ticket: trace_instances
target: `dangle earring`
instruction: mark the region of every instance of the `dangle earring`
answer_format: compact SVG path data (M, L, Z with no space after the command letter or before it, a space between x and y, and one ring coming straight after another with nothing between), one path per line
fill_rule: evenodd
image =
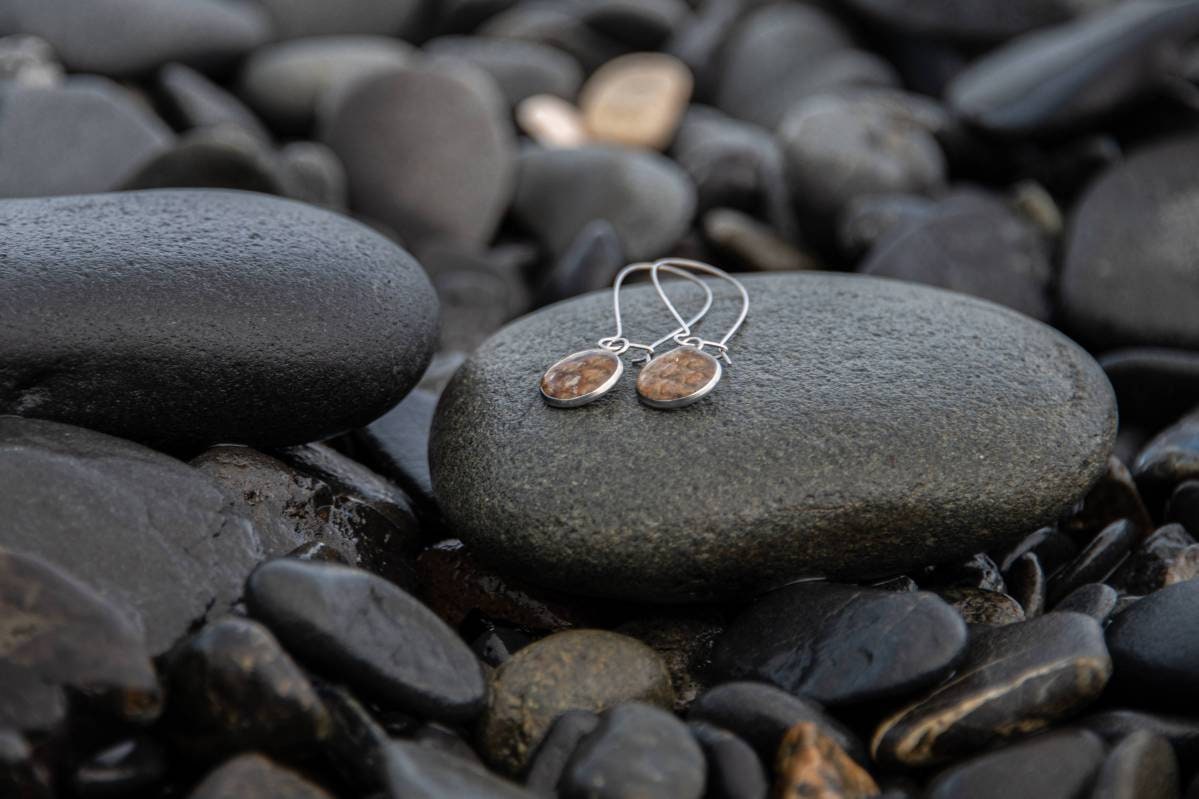
M657 346L681 336L691 336L691 327L704 317L713 302L713 292L704 282L688 272L671 266L640 263L626 266L616 276L613 286L613 307L616 324L615 335L599 339L597 348L577 352L560 360L547 369L540 381L540 391L546 402L553 407L570 408L584 405L601 397L613 387L623 374L624 366L620 356L631 348L639 349L645 353L641 360L651 361ZM666 297L657 273L659 268L686 279L700 287L705 293L705 302L699 312L689 321L683 320L674 305L667 300L668 307L679 323L679 327L649 345L631 342L623 336L623 323L620 302L620 289L626 277L636 271L652 270L656 289L661 297Z
M658 274L659 270L680 267L703 272L723 278L733 284L741 294L742 308L735 322L719 341L705 340L686 331L675 334L672 338L680 346L657 357L653 357L638 375L636 383L638 394L644 403L654 408L667 409L680 408L695 403L713 390L722 376L721 360L731 365L728 355L728 342L742 326L749 312L750 300L744 285L723 270L698 261L670 258L657 261L651 267L651 277L660 298L683 329L690 327L683 321L674 305L662 289ZM706 346L716 350L717 357L705 352Z

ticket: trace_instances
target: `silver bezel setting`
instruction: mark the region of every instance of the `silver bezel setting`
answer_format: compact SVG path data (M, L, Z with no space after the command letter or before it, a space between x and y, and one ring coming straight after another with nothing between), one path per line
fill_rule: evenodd
M558 360L543 372L543 376L561 364L574 358L586 355L602 354L615 363L616 367L611 376L597 388L585 394L569 399L558 399L546 394L539 381L539 390L544 400L551 406L561 408L571 408L585 405L599 398L612 389L620 379L624 370L624 364L621 358L610 350L597 348L575 352Z
M688 406L700 400L712 391L720 381L723 371L720 361L708 353L691 346L680 346L653 359L642 368L649 368L653 361L665 357L675 351L686 349L699 353L715 365L715 371L712 378L705 384L689 395L671 400L653 400L642 394L638 383L638 395L642 402L648 406L658 409L676 409Z

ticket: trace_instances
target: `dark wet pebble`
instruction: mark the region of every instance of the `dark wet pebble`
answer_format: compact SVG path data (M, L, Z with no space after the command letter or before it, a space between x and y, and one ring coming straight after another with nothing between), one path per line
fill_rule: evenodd
M760 759L751 747L738 736L726 730L708 723L692 721L688 726L704 754L707 774L704 798L709 799L766 799L769 791L769 779Z
M375 421L354 433L355 440L364 450L364 459L371 463L377 471L394 481L416 501L418 509L425 509L433 503L431 479L428 462L428 440L438 396L433 392L418 388L407 395L401 402Z
M835 18L820 8L797 2L766 4L750 12L730 32L723 51L723 65L715 95L717 106L731 115L773 130L795 104L813 93L846 85L892 86L898 84L898 77L891 66L877 56L855 48L848 32Z
M188 755L201 759L218 758L242 751L260 751L294 755L326 738L331 727L329 716L307 677L266 627L252 620L230 616L206 625L202 630L179 644L168 656L167 677L168 700L167 713L171 729Z
M1150 535L1115 574L1108 580L1113 586L1126 593L1141 595L1149 594L1166 586L1199 577L1199 545L1182 525L1176 523L1165 525Z
M438 307L422 268L409 254L359 223L312 206L251 193L205 190L165 190L0 202L10 242L0 266L0 315L5 318L0 347L23 352L21 359L0 365L0 412L15 412L74 423L160 446L181 449L236 442L275 447L303 443L368 423L399 401L416 382L431 357ZM121 403L97 403L96 396L120 396ZM52 275L43 268L48 257L57 263ZM55 322L63 316L73 319L68 327Z
M189 795L189 799L281 799L332 799L332 795L319 786L294 771L276 764L259 753L241 754L227 761L209 773Z
M1159 433L1143 447L1132 466L1132 472L1148 501L1153 505L1155 499L1165 500L1177 485L1189 479L1199 477L1199 412L1193 412Z
M1131 473L1120 459L1113 457L1108 460L1107 472L1091 489L1063 526L1064 531L1082 537L1090 537L1117 520L1126 519L1133 523L1142 534L1148 534L1153 528L1153 524Z
M408 67L416 60L417 54L414 48L404 42L381 36L322 36L280 42L255 50L242 67L238 81L238 90L242 97L268 124L281 133L302 134L310 131L319 111L336 102L337 98L356 82L375 75Z
M72 779L75 795L82 799L104 799L121 796L136 796L160 783L167 774L167 760L161 748L153 739L143 737L124 740L103 749L87 757L76 770Z
M841 210L837 227L837 246L844 257L855 263L862 259L874 245L890 234L931 218L937 213L938 202L932 198L916 194L864 194L852 200Z
M1115 612L1119 595L1115 589L1103 583L1089 583L1078 586L1050 608L1056 612L1066 612L1081 613L1091 617L1101 624L1105 624Z
M384 771L386 782L385 796L389 799L441 799L445 797L470 797L474 799L532 799L537 795L516 784L505 780L469 761L427 745L396 741L385 749Z
M969 626L1000 626L1025 621L1026 614L1022 604L1006 593L976 588L950 588L939 591L940 597L954 609Z
M1091 730L1113 745L1137 731L1145 731L1169 740L1181 765L1187 766L1199 762L1199 721L1191 717L1159 715L1130 709L1113 709L1102 711L1082 717L1077 724Z
M564 253L556 259L541 283L537 296L539 303L546 304L611 286L616 275L627 262L624 256L622 241L614 226L605 219L595 219L580 230Z
M637 702L629 702L604 711L597 727L581 741L566 766L559 784L559 795L566 799L617 799L634 796L650 799L700 799L704 792L706 769L703 752L685 724L672 714L657 707Z
M496 81L508 104L514 108L521 100L533 95L549 94L568 100L574 99L583 81L582 71L577 62L567 54L551 46L529 41L486 37L446 36L429 40L422 48L425 53L435 56L463 59L490 74Z
M685 0L588 0L580 5L581 18L592 28L631 49L640 50L649 50L658 48L687 21L691 14L691 8Z
M165 66L157 73L156 86L171 119L177 128L184 130L228 125L237 127L264 141L269 141L271 136L263 124L241 100L201 73L183 64L173 63Z
M1166 518L1168 522L1179 524L1188 532L1193 530L1199 533L1199 480L1187 480L1178 484L1171 495L1166 508Z
M1040 559L1046 574L1051 574L1065 564L1073 560L1079 554L1079 547L1071 537L1050 526L1035 531L999 559L1001 570L1005 574L1010 570L1017 559L1025 553L1032 552Z
M1027 552L1016 559L1008 573L1008 581L1010 594L1022 607L1026 618L1030 619L1040 615L1046 608L1046 576L1038 556L1033 552Z
M862 745L853 734L825 712L820 705L767 684L755 682L732 682L719 685L702 694L689 708L687 716L688 721L707 723L734 733L751 746L768 769L773 769L779 746L787 731L800 722L812 722L860 763L866 762L866 755Z
M1037 135L1083 125L1158 87L1179 61L1179 45L1199 30L1199 3L1189 0L1152 0L1138 3L1112 3L1106 11L1081 17L1075 22L1021 38L992 51L958 75L945 93L950 107L973 124L989 132L1008 136Z
M183 134L171 148L145 161L119 187L124 191L170 188L222 188L292 197L299 193L298 186L273 149L260 138L238 126L227 125L193 130Z
M58 0L50 4L39 0L9 0L5 7L5 29L38 36L47 41L68 69L120 77L138 77L174 60L205 70L222 68L266 42L271 34L270 24L256 4L219 2L212 0L182 3L163 3L156 0L112 0L101 5L87 0Z
M964 2L946 0L849 0L848 7L869 22L885 27L888 31L912 37L923 46L929 46L925 40L947 40L975 45L1002 41L1047 26L1064 22L1081 13L1083 5L1067 0L970 0ZM1102 7L1109 0L1085 4L1085 8Z
M354 696L345 686L317 682L315 687L329 718L329 731L324 742L324 756L339 776L349 785L365 794L383 789L386 784L386 750L392 741L387 731Z
M696 608L661 612L645 612L638 618L620 625L615 631L646 643L661 656L669 671L675 696L674 710L681 714L709 684L712 677L711 661L715 645L727 625L728 611L718 608Z
M133 443L79 428L46 421L0 416L0 485L5 486L5 522L0 528L0 546L34 553L66 569L98 591L141 630L151 655L158 655L208 615L226 612L238 599L245 578L265 553L251 522L217 483L188 465Z
M588 74L627 50L626 46L588 25L579 13L579 6L572 7L554 0L520 3L493 16L476 31L476 35L531 41L555 47L574 57Z
M1199 318L1189 312L1199 291L1199 274L1190 268L1189 254L1199 247L1199 231L1190 222L1199 207L1199 179L1176 166L1199 157L1199 137L1190 134L1141 147L1093 181L1072 209L1060 281L1061 307L1066 325L1080 341L1098 349L1132 346L1199 348ZM1199 1L1180 4L1190 8L1199 25ZM1121 4L1120 8L1162 5L1154 3Z
M421 255L421 261L439 297L441 324L439 347L441 351L471 352L504 324L529 310L532 299L524 268L530 251L520 244L500 246L484 253L459 245L427 244Z
M283 559L264 564L252 574L246 585L246 603L252 615L267 625L289 652L316 669L351 684L373 701L435 720L469 722L482 711L486 690L481 665L465 643L426 607L392 583L369 573L339 565Z
M1012 308L1041 321L1048 321L1052 311L1049 290L1053 275L1049 250L1039 230L1015 213L999 198L979 190L958 190L936 202L927 215L906 224L901 223L880 238L858 269L863 273L924 283L980 297Z
M320 0L258 0L271 18L276 37L281 39L342 34L368 34L391 35L405 38L417 32L422 22L425 11L421 0L343 0L334 6Z
M1178 799L1180 780L1177 759L1168 741L1161 737L1144 730L1132 733L1117 744L1108 755L1099 771L1090 799Z
M965 651L967 635L961 616L933 593L901 593L819 582L797 583L764 596L733 622L715 646L712 673L721 680L754 680L773 683L789 692L826 705L857 704L906 697L936 683L949 674Z
M1056 720L1076 713L1096 698L1107 684L1113 668L1099 624L1094 619L1077 613L1050 613L1030 621L993 628L974 637L966 657L953 678L882 723L875 732L871 748L875 760L884 765L922 766L946 763L1005 739L1043 729Z
M1199 353L1179 349L1129 348L1106 353L1099 360L1116 393L1122 424L1154 431L1167 427L1199 404Z
M672 709L674 700L669 672L659 656L648 646L627 636L601 630L576 630L556 633L520 650L493 673L487 709L478 731L481 748L488 761L501 770L513 774L521 772L558 715L568 710L579 709L597 712L634 700Z
M589 147L572 150L527 149L518 157L519 171L512 211L516 219L534 233L554 258L563 256L586 225L596 218L608 219L620 237L626 257L634 261L651 259L668 253L687 231L695 210L695 189L689 178L674 162L658 154L613 147Z
M1125 560L1141 540L1142 532L1134 523L1125 518L1108 524L1082 551L1079 555L1051 577L1048 589L1048 601L1052 606L1082 584L1104 582Z
M557 716L546 734L531 756L525 774L525 786L539 795L552 798L557 796L557 787L568 762L578 746L580 741L596 729L601 718L590 710L567 710Z
M1013 796L1044 797L1078 797L1084 795L1104 760L1104 743L1091 732L1081 730L1050 733L967 761L943 772L932 781L926 795L930 799L1009 799Z
M475 249L489 243L510 200L514 177L515 139L504 101L492 79L472 67L458 64L453 69L415 66L363 79L351 85L330 107L322 136L345 165L350 183L352 204L357 211L386 223L419 255L422 248L436 242Z
M158 681L139 629L116 607L89 586L42 559L0 547L0 615L10 620L11 628L0 651L0 671L5 675L0 693L0 729L42 735L60 733L70 710L68 698L73 694L106 719L144 724L155 720L162 704Z
M311 204L323 206L335 210L344 211L348 204L348 179L343 165L331 148L319 142L293 141L283 146L277 153L282 168L288 173L289 190L294 198Z
M1199 659L1199 614L1194 612L1199 603L1199 580L1190 580L1166 587L1140 600L1117 616L1107 629L1107 639L1121 689L1142 698L1167 700L1175 707L1199 700L1199 672L1193 666Z
M7 198L78 194L115 190L145 162L168 150L174 137L166 124L139 105L125 88L97 76L73 77L61 86L28 88L18 86L4 90L0 108L0 147L6 154L0 165L0 195ZM80 130L87 130L87 136L78 136Z

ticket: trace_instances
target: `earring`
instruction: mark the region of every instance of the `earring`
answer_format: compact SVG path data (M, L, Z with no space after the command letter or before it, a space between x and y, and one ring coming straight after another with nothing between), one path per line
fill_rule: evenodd
M638 394L644 403L654 408L667 409L680 408L695 403L713 390L721 379L723 369L719 360L731 365L728 355L728 342L742 326L749 312L750 300L744 285L725 271L701 262L684 259L662 259L652 265L651 276L659 297L682 327L686 327L673 303L662 289L658 275L659 270L680 267L708 273L730 281L738 290L742 299L742 308L734 324L719 341L706 340L682 331L671 338L680 346L653 359L640 370L636 383ZM704 351L705 346L717 350L717 358Z
M620 289L626 277L636 271L654 270L655 285L660 296L665 297L655 266L646 262L627 266L618 273L613 283L613 307L616 324L615 335L600 339L597 343L599 348L576 352L558 361L548 368L540 380L540 393L550 406L565 408L578 407L596 400L612 388L622 376L624 368L620 355L633 348L645 351L642 360L647 362L652 359L656 347L679 336L690 336L690 330L710 309L713 299L712 291L703 281L686 271L665 264L660 267L697 285L705 292L705 301L702 308L689 322L681 318L672 303L666 303L681 325L662 338L648 345L631 342L623 336L623 323L620 304Z

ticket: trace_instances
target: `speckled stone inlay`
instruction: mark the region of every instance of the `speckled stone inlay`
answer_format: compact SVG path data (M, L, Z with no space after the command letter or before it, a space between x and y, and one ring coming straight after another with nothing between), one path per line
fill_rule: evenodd
M669 402L683 399L696 394L709 386L718 375L719 365L714 358L692 347L680 347L655 358L640 371L637 380L637 391L646 399L653 402Z
M546 371L541 380L540 385L543 395L552 400L563 401L575 400L597 390L614 375L621 365L618 357L610 352L602 350L587 350L569 356L557 362Z

